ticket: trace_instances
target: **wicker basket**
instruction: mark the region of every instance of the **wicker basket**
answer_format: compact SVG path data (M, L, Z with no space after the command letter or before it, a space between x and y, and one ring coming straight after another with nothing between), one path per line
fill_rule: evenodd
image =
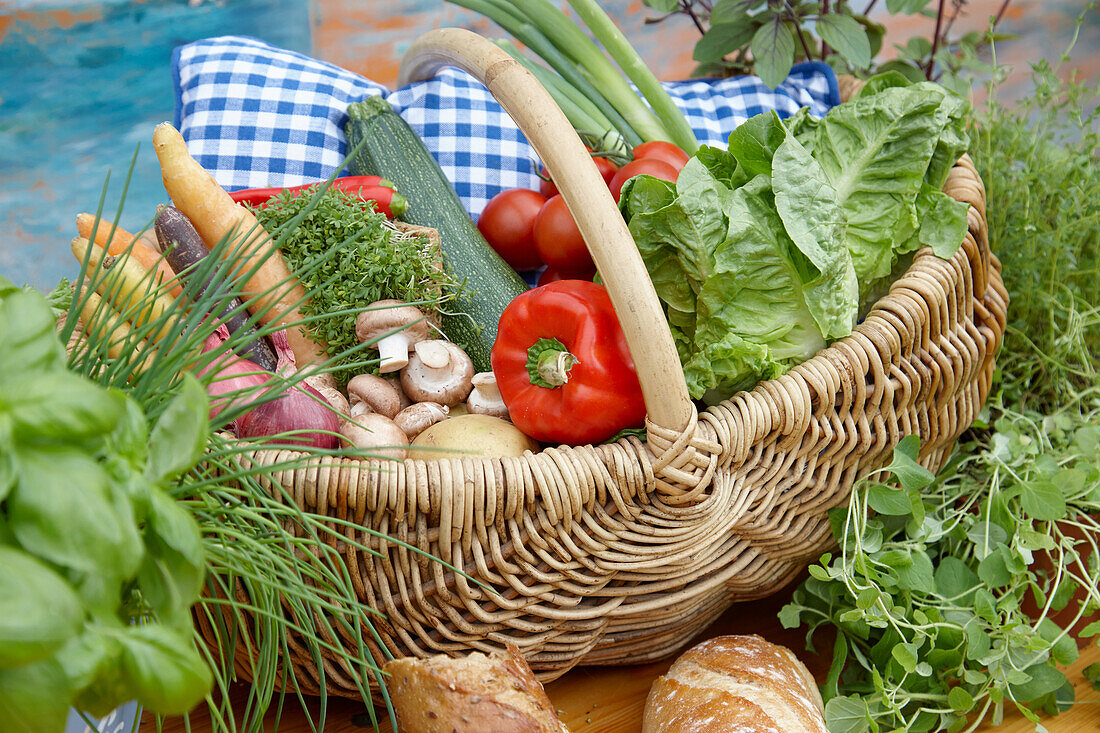
M785 374L699 413L687 394L683 374L658 300L630 235L595 167L564 115L527 72L496 46L465 30L432 31L414 44L402 63L402 83L427 78L443 65L457 66L480 78L519 125L546 163L582 229L619 315L639 373L648 411L646 443L629 438L610 445L553 448L516 458L383 461L317 459L310 467L276 475L299 506L392 536L444 560L497 591L494 595L406 548L379 542L358 529L348 538L377 548L377 557L337 542L362 599L386 616L374 624L380 638L342 639L351 650L364 642L377 658L486 650L516 642L543 680L553 679L577 664L641 663L672 655L736 601L767 596L785 585L832 542L826 511L845 501L855 479L881 467L903 435L921 437L920 463L936 471L986 399L1005 325L1007 296L987 240L984 186L968 158L958 161L945 186L950 195L970 204L969 231L956 256L944 261L925 249L852 334ZM325 687L330 694L358 696L353 672L326 658ZM311 655L296 654L294 675L304 692L318 692L318 669ZM294 454L264 450L251 456L257 464L272 465Z

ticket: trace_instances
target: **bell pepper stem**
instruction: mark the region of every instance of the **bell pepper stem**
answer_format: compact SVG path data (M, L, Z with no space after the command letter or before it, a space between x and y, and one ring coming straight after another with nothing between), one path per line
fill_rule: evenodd
M578 359L557 339L548 339L542 338L535 342L528 350L527 370L532 384L552 389L563 386L568 382L570 369L578 363Z

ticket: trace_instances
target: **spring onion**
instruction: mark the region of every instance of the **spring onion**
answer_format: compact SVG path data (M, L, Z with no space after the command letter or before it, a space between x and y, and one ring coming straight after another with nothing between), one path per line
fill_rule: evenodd
M634 83L648 101L674 143L690 155L698 149L699 144L692 129L667 92L605 11L593 0L569 0L570 6L577 12L581 19L623 71Z
M622 75L617 71L604 54L579 26L548 0L512 0L513 7L544 33L559 50L575 63L577 68L616 108L644 140L672 140L672 136L654 113L630 86ZM561 74L561 68L555 67Z
M645 139L639 134L616 108L579 69L576 63L569 58L517 9L509 5L507 0L447 0L453 4L479 13L492 20L545 61L584 97L594 103L631 146L639 145Z
M595 149L612 153L627 154L629 147L621 134L603 114L598 107L560 76L551 70L526 58L514 45L505 40L496 42L533 74L547 91L551 94L578 133L587 134L597 142Z

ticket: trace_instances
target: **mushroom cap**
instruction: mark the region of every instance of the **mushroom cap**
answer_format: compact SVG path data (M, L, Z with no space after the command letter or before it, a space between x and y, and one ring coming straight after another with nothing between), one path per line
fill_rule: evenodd
M410 440L430 426L448 417L450 407L436 402L419 402L405 408L394 417L394 421L406 434Z
M407 396L415 402L436 402L444 405L451 406L465 401L472 388L472 378L475 372L473 362L466 352L451 342L439 340L445 345L451 357L445 367L433 368L425 364L415 351L410 354L409 362L401 372L401 384Z
M358 314L356 320L356 336L361 343L366 342L396 331L404 331L410 343L428 338L430 331L424 313L418 308L395 299L387 299L374 302L365 310Z
M389 381L379 376L372 374L360 374L349 380L347 387L351 407L357 407L361 415L364 408L357 406L364 404L372 411L392 419L401 409L401 396L395 386Z
M407 456L408 437L393 420L378 413L369 413L360 416L353 421L347 421L341 426L340 433L357 448L368 450L380 457L400 460Z

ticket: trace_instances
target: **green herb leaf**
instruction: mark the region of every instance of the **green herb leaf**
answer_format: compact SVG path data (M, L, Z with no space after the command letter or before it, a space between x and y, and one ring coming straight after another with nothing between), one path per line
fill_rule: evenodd
M145 474L154 484L173 479L192 466L204 454L209 430L208 417L208 400L205 390L191 374L184 373L179 393L172 400L151 431Z
M794 62L795 42L794 36L781 15L776 14L773 18L758 28L751 38L750 47L754 60L754 71L768 87L774 89L786 79Z
M81 452L66 448L24 449L20 455L20 482L8 498L9 519L13 533L23 547L40 557L77 572L79 593L90 603L100 608L112 608L117 605L122 581L133 576L141 559L131 554L132 538L137 532L133 517L120 514L114 503L107 476L99 464Z
M56 371L43 374L33 374L21 379L9 379L0 384L0 404L5 404L10 409L16 438L26 443L77 442L109 432L114 429L124 412L124 396L108 391L85 378L65 371Z
M63 346L55 335L56 324L51 312L41 295L36 292L17 291L0 299L0 374L11 375L37 373L42 373L63 367L65 355Z
M84 619L84 611L82 603L68 582L47 565L18 549L0 546L0 668L16 667L45 659L79 631Z
M934 478L933 474L917 462L919 443L919 438L913 434L903 437L894 450L892 463L885 468L897 477L904 491L918 491L928 486Z
M871 47L865 28L851 16L833 13L834 14L822 15L817 19L815 26L817 32L821 38L840 54L843 58L859 69L869 67L871 60Z
M979 581L978 577L963 560L953 556L947 556L940 561L935 572L935 583L937 592L944 597L953 601L955 605L966 607L971 599Z
M151 493L150 511L145 530L146 556L139 577L143 595L159 619L181 630L188 628L190 619L189 608L198 599L206 573L201 533L193 517L178 503L162 491L154 489Z
M1066 502L1061 490L1049 479L1038 478L1020 483L1022 506L1026 514L1034 519L1042 521L1054 521L1060 519L1066 515Z
M909 495L903 490L883 484L873 484L868 489L868 504L879 514L904 516L910 514L914 509Z
M962 687L954 687L948 694L948 703L953 710L964 713L968 712L973 708L975 701L973 696Z
M0 668L0 689L3 693L0 703L0 730L22 733L54 733L64 729L68 712L68 702L72 700L72 692L62 668L55 659L51 658L42 661L14 668Z
M831 699L825 706L825 715L826 723L830 733L863 733L870 728L871 718L867 702L861 698L853 696L842 696Z
M693 52L693 60L702 63L718 61L746 46L754 37L758 24L750 22L727 23L723 22L713 22L695 46Z
M1024 702L1032 701L1056 691L1068 682L1064 673L1051 665L1044 663L1029 666L1023 673L1030 679L1028 681L1010 685L1011 693L1016 700Z
M181 715L191 710L208 693L212 681L210 671L194 648L191 638L159 624L152 623L128 628L117 637L122 647L121 667L128 683L134 691L139 703L166 714Z

